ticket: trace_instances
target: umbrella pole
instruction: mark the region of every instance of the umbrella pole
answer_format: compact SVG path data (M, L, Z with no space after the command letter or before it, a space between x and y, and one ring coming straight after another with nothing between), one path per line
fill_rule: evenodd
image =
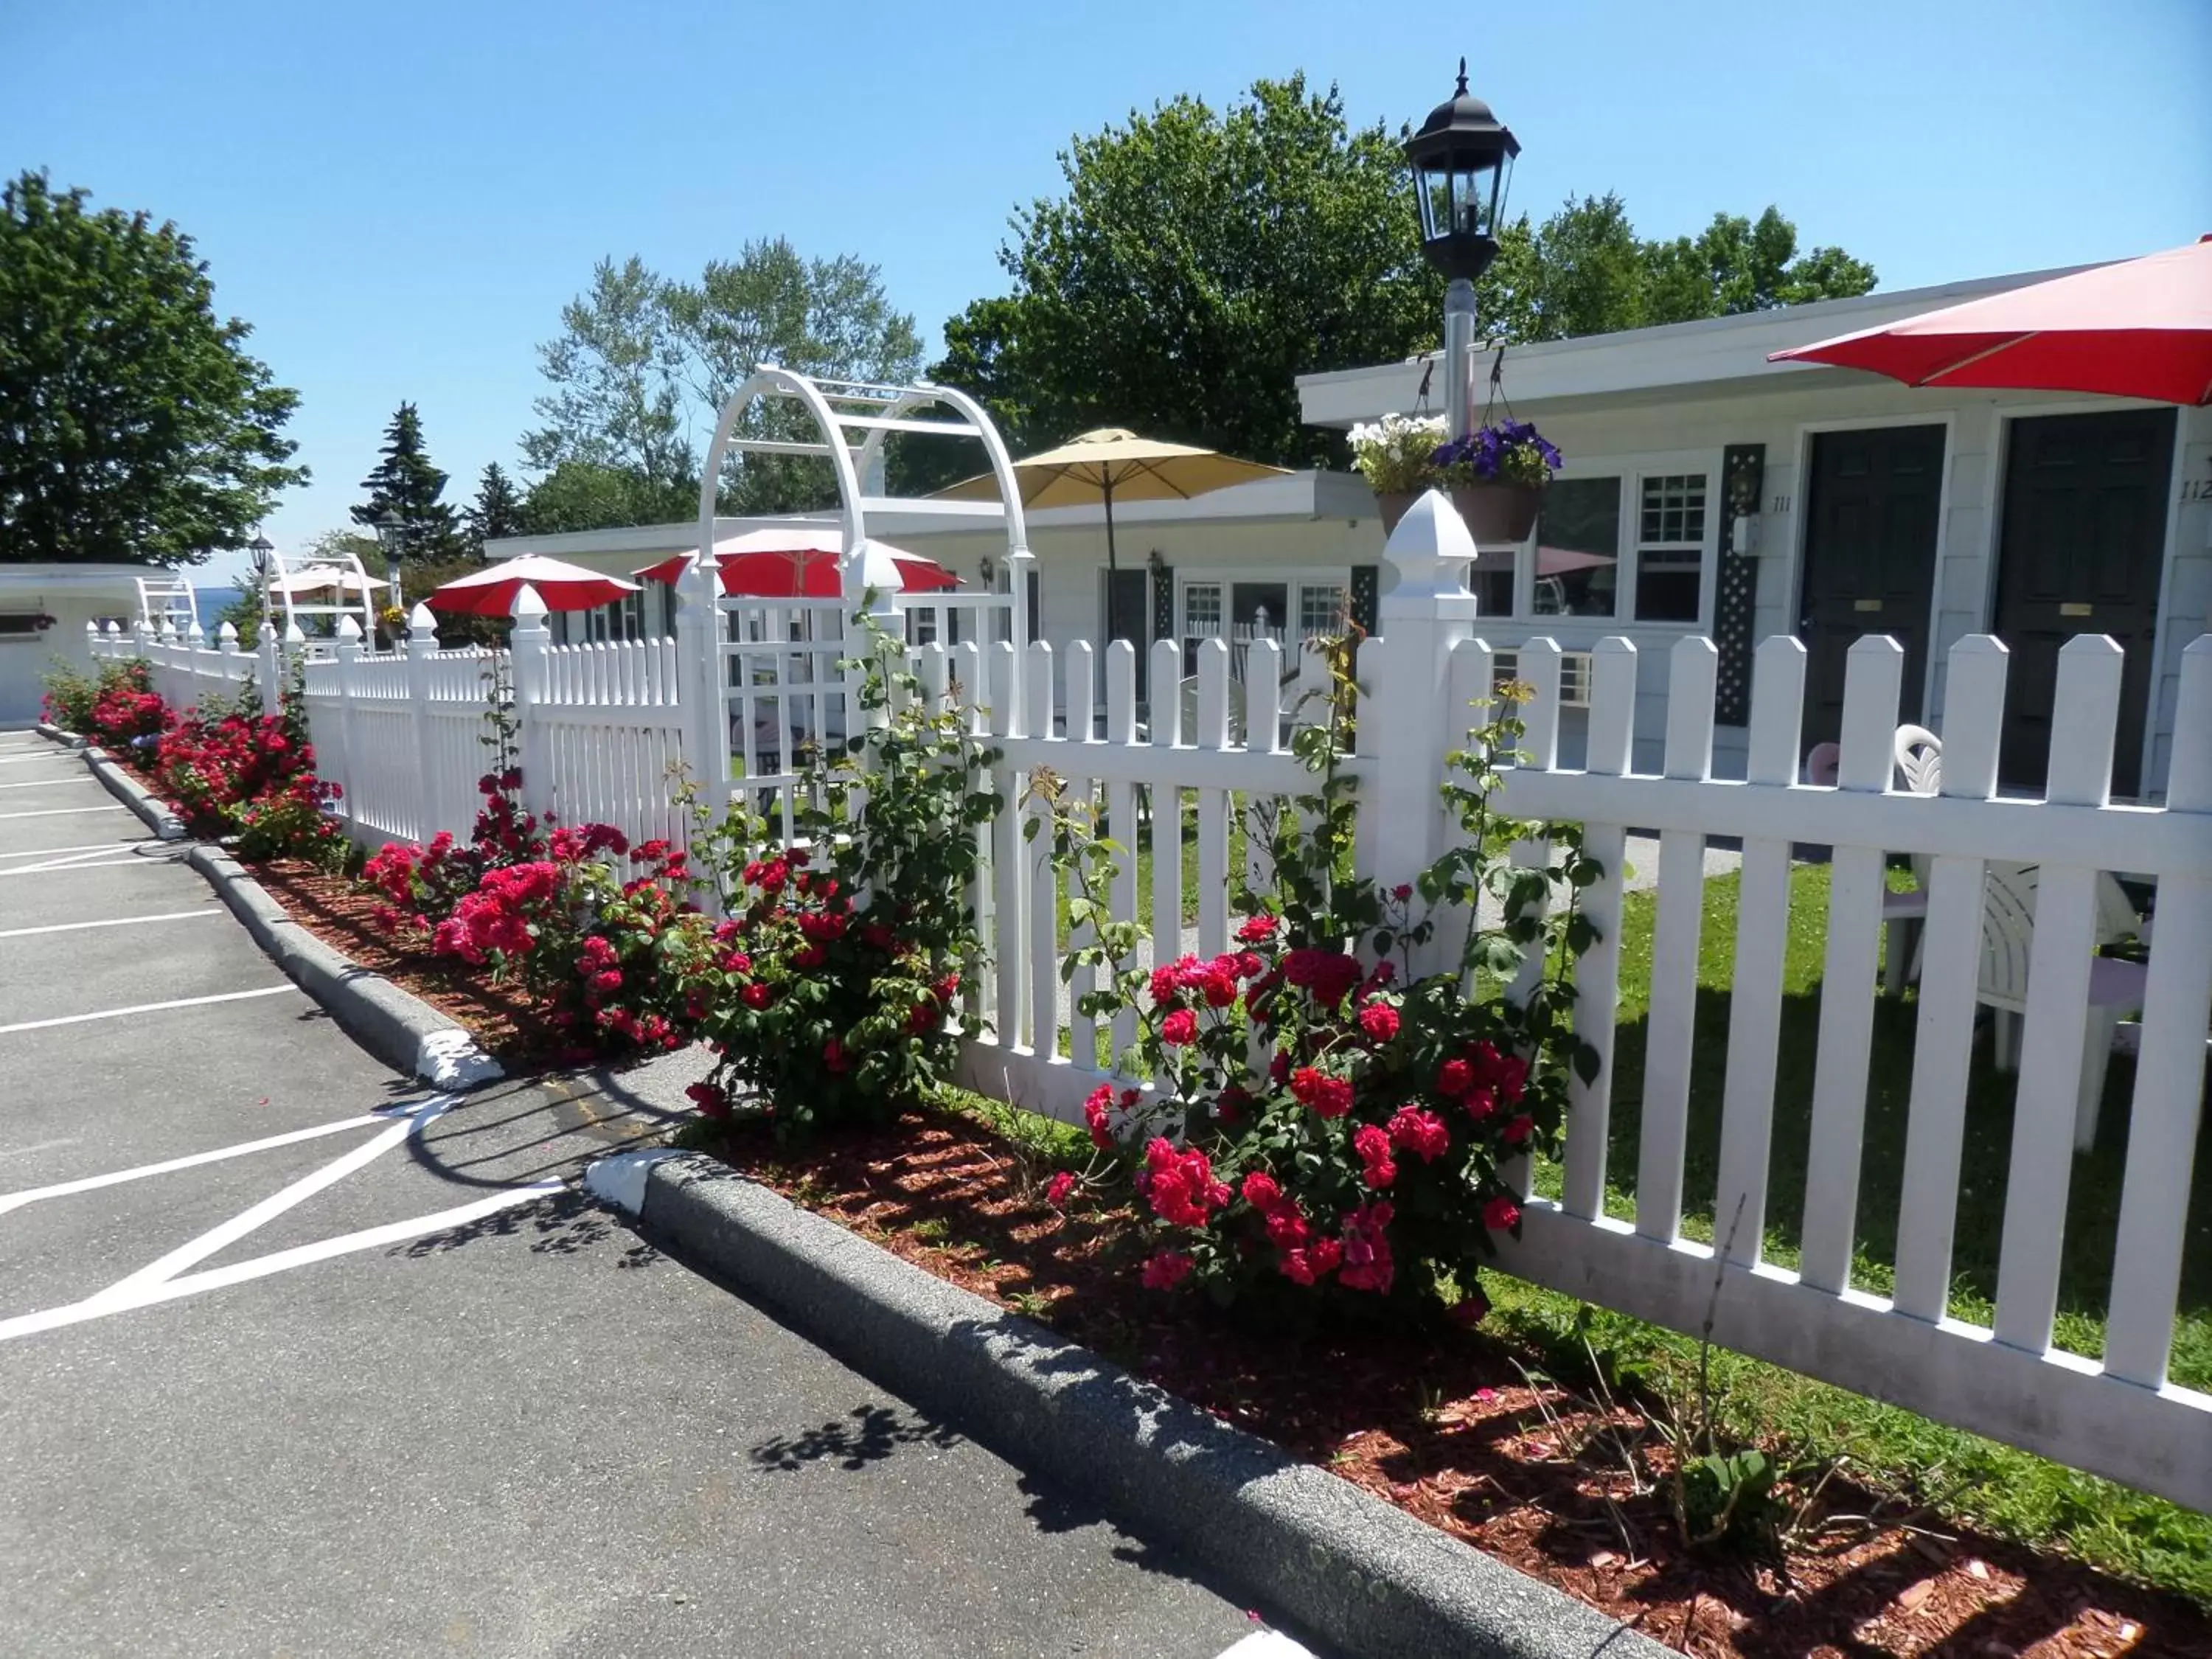
M1101 468L1101 483L1109 554L1109 573L1107 631L1109 643L1120 636L1115 631L1116 619L1113 614L1117 588L1116 576L1118 569L1112 508L1111 478L1110 468Z

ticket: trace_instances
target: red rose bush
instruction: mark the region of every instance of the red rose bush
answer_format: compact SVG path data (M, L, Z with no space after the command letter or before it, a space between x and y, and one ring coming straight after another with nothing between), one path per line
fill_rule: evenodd
M1246 914L1226 954L1137 966L1138 928L1113 921L1100 902L1121 851L1097 837L1081 810L1054 811L1054 854L1073 875L1072 924L1097 940L1069 953L1069 972L1089 965L1104 987L1083 997L1082 1010L1101 1023L1131 1012L1139 1036L1121 1069L1151 1079L1150 1091L1102 1084L1085 1105L1094 1162L1054 1181L1052 1200L1064 1207L1089 1190L1131 1195L1152 1242L1142 1282L1159 1291L1194 1285L1218 1299L1297 1297L1340 1312L1380 1310L1472 1322L1484 1311L1476 1269L1521 1220L1518 1158L1555 1145L1572 1070L1595 1059L1570 1032L1571 964L1595 937L1571 896L1598 875L1571 827L1510 822L1492 799L1522 728L1510 699L1455 757L1443 792L1463 828L1462 843L1413 883L1389 889L1345 876L1353 830L1352 783L1337 770L1343 696L1332 696L1331 724L1299 732L1298 752L1318 775L1318 792L1248 832L1265 838L1275 878L1268 893L1243 895ZM1504 993L1529 957L1553 965L1517 1000ZM1544 868L1513 865L1508 852L1522 841L1549 848ZM1510 920L1483 925L1485 896ZM1547 892L1567 896L1547 914Z

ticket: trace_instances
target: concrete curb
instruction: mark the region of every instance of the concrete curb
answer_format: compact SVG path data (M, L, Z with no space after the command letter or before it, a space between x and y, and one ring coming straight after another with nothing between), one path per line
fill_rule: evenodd
M160 840L169 841L185 839L188 832L183 822L141 783L121 769L111 755L102 748L88 744L82 750L88 765L97 779L150 829Z
M360 966L299 924L228 853L210 843L195 842L184 854L184 861L204 877L267 955L295 983L322 1006L357 1043L381 1061L443 1091L459 1091L503 1078L503 1069L461 1026L382 976ZM85 750L88 764L100 781L164 840L185 839L186 829L161 803L97 747Z
M88 747L88 740L82 736L67 732L48 722L40 720L33 728L40 735L66 749L81 750Z
M810 1340L1022 1466L1085 1492L1114 1516L1203 1563L1248 1595L1351 1655L1484 1656L1487 1659L1656 1659L1666 1649L1260 1438L1235 1429L1036 1325L951 1285L699 1154L660 1152L603 1159L586 1174L587 1190L634 1215L641 1231L770 1305Z

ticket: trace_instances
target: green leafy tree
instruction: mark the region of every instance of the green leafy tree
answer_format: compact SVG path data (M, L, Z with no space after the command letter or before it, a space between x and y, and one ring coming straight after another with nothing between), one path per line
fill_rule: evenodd
M1435 348L1441 331L1442 280L1425 264L1400 137L1348 124L1334 89L1316 95L1297 77L1259 82L1224 114L1184 96L1075 143L1060 157L1066 192L1017 211L1000 259L1014 283L1011 294L977 301L945 324L945 351L930 375L980 398L1018 453L1048 447L1089 427L1115 423L1286 465L1341 464L1341 437L1299 424L1295 382L1299 374L1397 361ZM1755 221L1720 214L1701 235L1668 241L1640 238L1617 195L1575 199L1539 225L1524 216L1504 228L1497 262L1478 286L1483 332L1510 343L1556 339L1869 291L1874 270L1835 247L1797 252L1796 227L1771 206ZM892 479L902 488L925 488L975 470L973 455L935 443L892 451Z
M523 528L528 533L548 534L696 520L698 503L696 483L653 481L630 468L572 460L561 463L529 490L522 507Z
M1024 450L1108 422L1279 464L1303 465L1342 459L1341 437L1301 426L1294 382L1297 374L1401 359L1432 343L1439 327L1443 283L1421 258L1416 213L1397 138L1380 126L1352 127L1334 88L1318 94L1298 76L1258 82L1225 113L1185 95L1073 143L1060 158L1067 193L1018 210L1000 260L1015 283L1011 296L979 301L946 325L947 353L932 376L977 393Z
M481 473L476 497L463 513L464 532L470 555L478 562L483 560L486 542L521 534L525 527L523 496L497 462L489 463Z
M466 556L466 544L453 507L441 499L449 476L431 463L426 452L419 414L413 403L402 402L388 425L378 465L361 483L369 497L351 509L353 521L373 531L387 511L395 512L406 526L405 558L434 564Z
M810 260L781 238L745 243L735 259L710 261L695 283L664 280L636 259L599 262L590 289L563 308L562 335L539 348L540 367L550 386L533 406L546 424L523 439L526 465L544 475L531 493L526 514L533 530L580 529L691 517L696 511L699 461L690 434L712 429L727 398L763 362L774 362L823 378L905 382L917 376L922 355L911 316L891 307L877 268L851 255ZM724 511L758 514L820 507L836 497L828 463L811 457L732 455L726 459L718 490ZM759 400L739 418L745 435L802 441L819 437L804 415L782 400Z
M728 397L764 362L825 379L906 384L919 374L922 349L911 316L891 307L877 267L849 254L827 259L805 259L783 238L748 242L735 260L709 262L697 283L672 283L665 289L670 319L683 345L690 387L702 425L711 429ZM823 459L736 454L726 460L720 491L725 510L745 514L805 510L836 501L834 475ZM757 400L740 416L737 428L743 435L796 441L819 439L810 418L788 399Z
M198 564L216 550L244 546L283 489L307 480L307 469L289 464L297 446L280 434L297 404L297 392L274 384L268 367L243 349L250 325L216 315L207 267L176 226L112 209L90 211L85 191L53 191L45 173L27 171L0 190L0 560Z
M1522 216L1501 234L1499 257L1481 285L1479 301L1486 334L1518 343L1559 339L1864 294L1875 285L1874 268L1835 247L1817 247L1800 255L1795 224L1770 205L1756 221L1719 213L1698 236L1654 240L1638 237L1617 194L1571 200L1539 226Z
M562 308L561 335L538 348L540 368L549 387L532 404L545 425L523 437L522 451L530 471L548 473L571 462L633 472L650 488L689 482L696 490L696 463L687 433L684 356L669 314L667 285L634 256L619 266L604 258L594 268L591 288Z

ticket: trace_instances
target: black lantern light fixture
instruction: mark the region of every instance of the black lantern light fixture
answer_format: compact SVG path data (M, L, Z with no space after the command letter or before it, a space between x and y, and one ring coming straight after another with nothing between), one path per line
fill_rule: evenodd
M1455 96L1437 106L1404 144L1405 153L1414 176L1425 258L1448 279L1445 305L1446 413L1455 438L1469 430L1475 321L1474 281L1491 265L1498 252L1497 236L1518 143L1484 100L1468 93L1465 58L1461 58Z
M1461 59L1455 97L1434 108L1403 148L1415 175L1425 255L1447 278L1475 280L1487 269L1498 252L1497 233L1519 143L1484 100L1468 92L1465 58Z

